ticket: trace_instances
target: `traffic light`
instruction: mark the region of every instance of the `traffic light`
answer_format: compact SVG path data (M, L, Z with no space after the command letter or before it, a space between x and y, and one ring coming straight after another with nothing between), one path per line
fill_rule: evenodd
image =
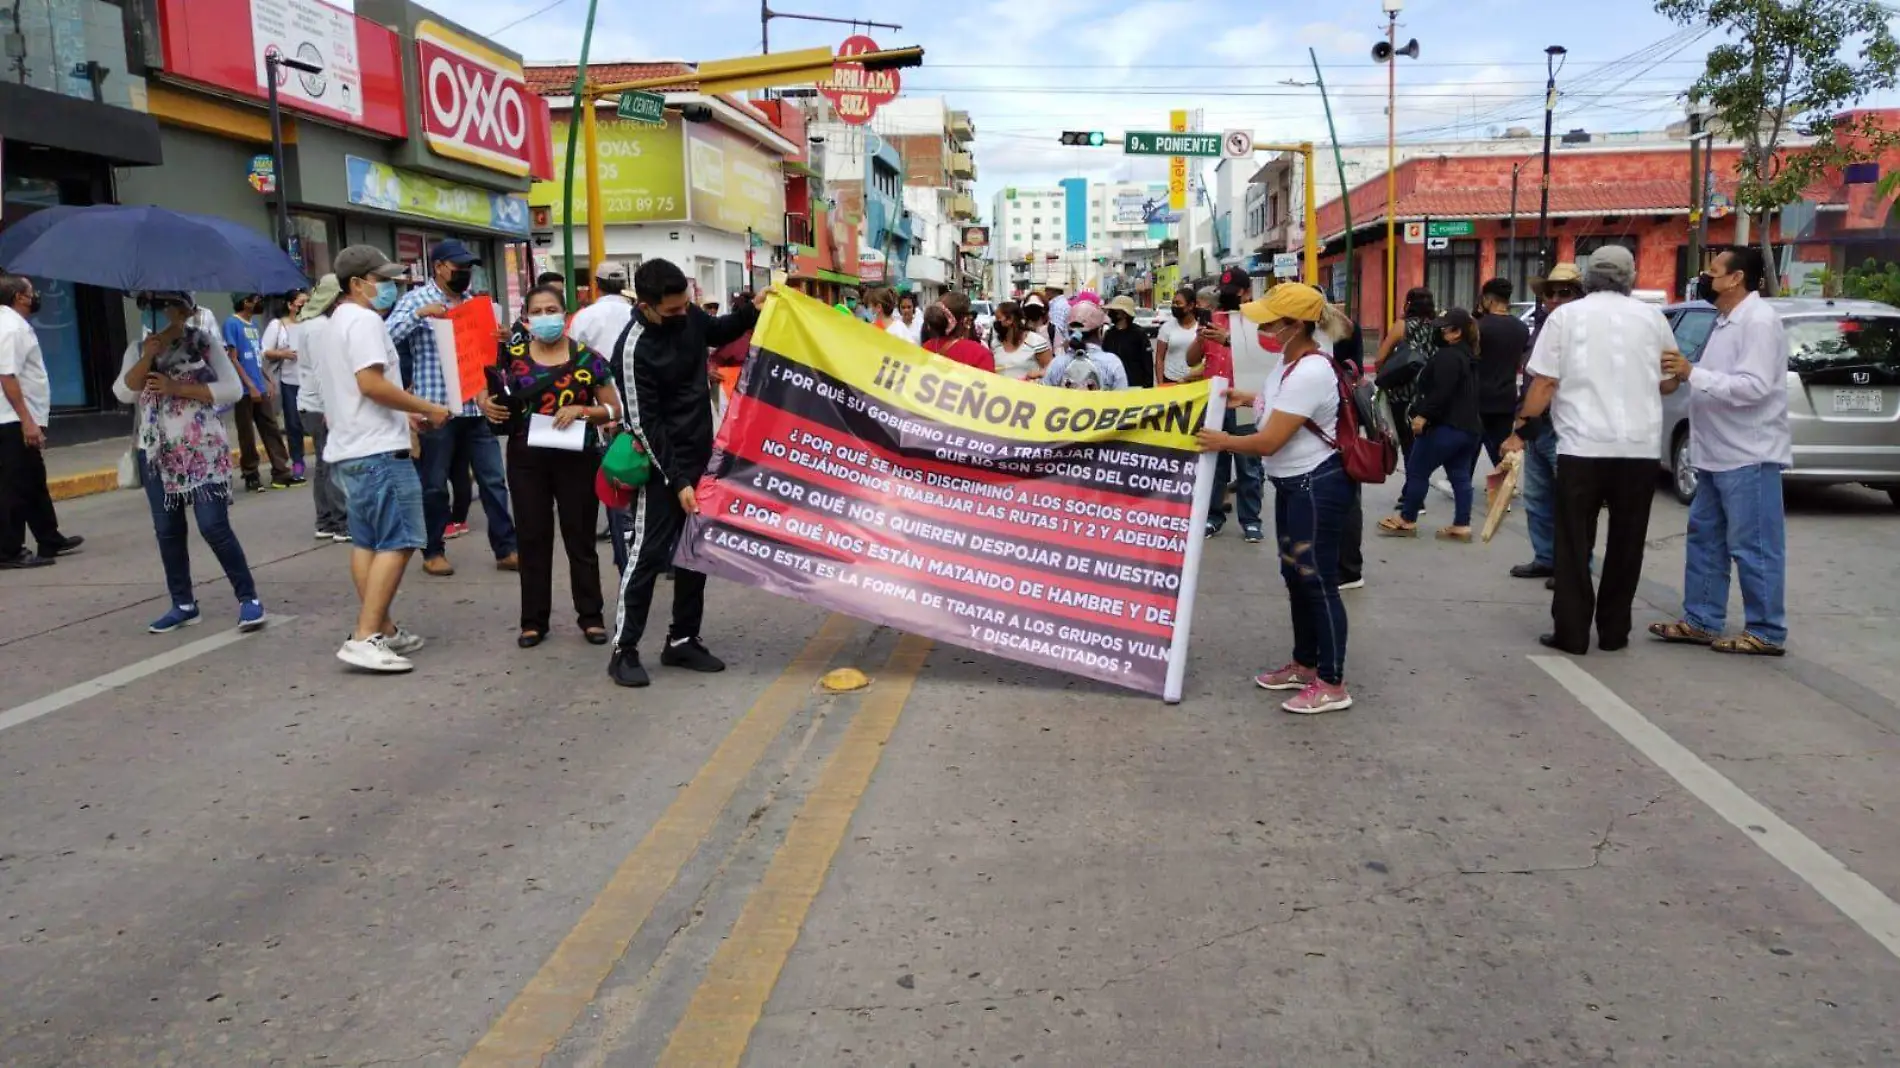
M1060 136L1061 145L1072 146L1101 147L1105 142L1105 135L1100 131L1064 131Z

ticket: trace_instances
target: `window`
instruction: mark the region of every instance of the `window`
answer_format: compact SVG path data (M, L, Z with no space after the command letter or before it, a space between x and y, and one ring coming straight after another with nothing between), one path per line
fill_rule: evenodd
M1514 255L1509 237L1496 241L1496 274L1511 281L1513 302L1520 303L1537 299L1530 286L1531 280L1542 277L1543 271L1535 237L1531 235L1519 236Z
M1603 247L1620 246L1626 249L1635 257L1638 251L1638 242L1634 236L1581 236L1576 239L1576 261L1580 271L1587 274L1592 253Z
M1035 216L1032 220L1033 223L1038 224L1042 223L1042 218L1039 216Z
M1430 288L1440 309L1457 307L1469 310L1476 306L1478 290L1479 241L1471 239L1450 240L1447 250L1426 251L1425 285Z
M1717 316L1713 310L1692 308L1681 311L1674 325L1674 335L1681 352L1692 362L1697 362L1712 331Z

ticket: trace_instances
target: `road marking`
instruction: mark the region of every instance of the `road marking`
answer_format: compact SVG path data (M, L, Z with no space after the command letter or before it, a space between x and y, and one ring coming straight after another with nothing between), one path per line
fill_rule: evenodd
M0 713L0 732L23 724L154 674L185 663L198 657L236 643L251 635L234 628L179 646ZM270 616L265 630L291 622L296 616Z
M794 713L805 704L816 681L856 629L852 620L833 614L747 712L614 873L602 891L537 972L461 1063L462 1068L541 1065L592 1001L682 867L696 853L737 790Z
M661 1068L715 1068L738 1065L805 920L932 647L929 640L906 634L900 641L788 831L786 837L725 940L721 944L658 1062Z
M1896 956L1900 958L1900 906L1679 743L1573 661L1560 657L1530 656L1530 660L1566 688L1574 697L1661 769L1809 885Z

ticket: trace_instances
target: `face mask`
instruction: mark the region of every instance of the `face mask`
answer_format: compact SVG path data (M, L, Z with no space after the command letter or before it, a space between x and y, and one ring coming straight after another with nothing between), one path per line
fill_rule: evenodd
M148 307L144 311L143 316L145 329L151 333L160 333L164 328L164 319L160 309Z
M446 283L446 288L451 292L458 295L466 292L472 283L472 269L458 268L452 271Z
M545 343L551 343L559 339L565 331L565 319L559 312L540 315L530 316L528 323L530 332L536 339Z
M393 280L381 280L371 301L372 308L377 311L385 311L392 307L399 299L398 287Z
M1705 273L1699 276L1696 283L1695 295L1697 299L1705 302L1712 303L1716 301L1718 294L1714 286L1714 281L1711 275Z
M43 296L40 292L35 292L30 299L28 306L28 315L35 315L39 313L42 307Z

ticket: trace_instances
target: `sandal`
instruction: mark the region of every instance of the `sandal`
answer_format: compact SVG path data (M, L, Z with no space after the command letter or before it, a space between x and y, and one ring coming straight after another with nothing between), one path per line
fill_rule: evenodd
M1381 537L1404 538L1416 538L1418 534L1418 528L1415 522L1408 525L1401 517L1395 515L1385 517L1379 521L1376 527L1376 534Z
M1709 644L1714 651L1735 655L1779 657L1786 655L1785 647L1772 644L1752 634L1745 632L1737 636L1718 638Z
M524 630L518 635L517 644L519 648L526 649L535 647L542 643L546 637L545 633L531 630Z
M1706 631L1687 622L1679 620L1671 622L1651 624L1647 629L1652 636L1666 643L1710 646L1718 639L1719 635Z
M583 629L584 638L590 644L598 646L606 644L610 638L604 627L590 627Z
M1468 544L1472 542L1473 535L1470 527L1459 528L1449 526L1436 531L1435 536L1438 540L1460 542Z

